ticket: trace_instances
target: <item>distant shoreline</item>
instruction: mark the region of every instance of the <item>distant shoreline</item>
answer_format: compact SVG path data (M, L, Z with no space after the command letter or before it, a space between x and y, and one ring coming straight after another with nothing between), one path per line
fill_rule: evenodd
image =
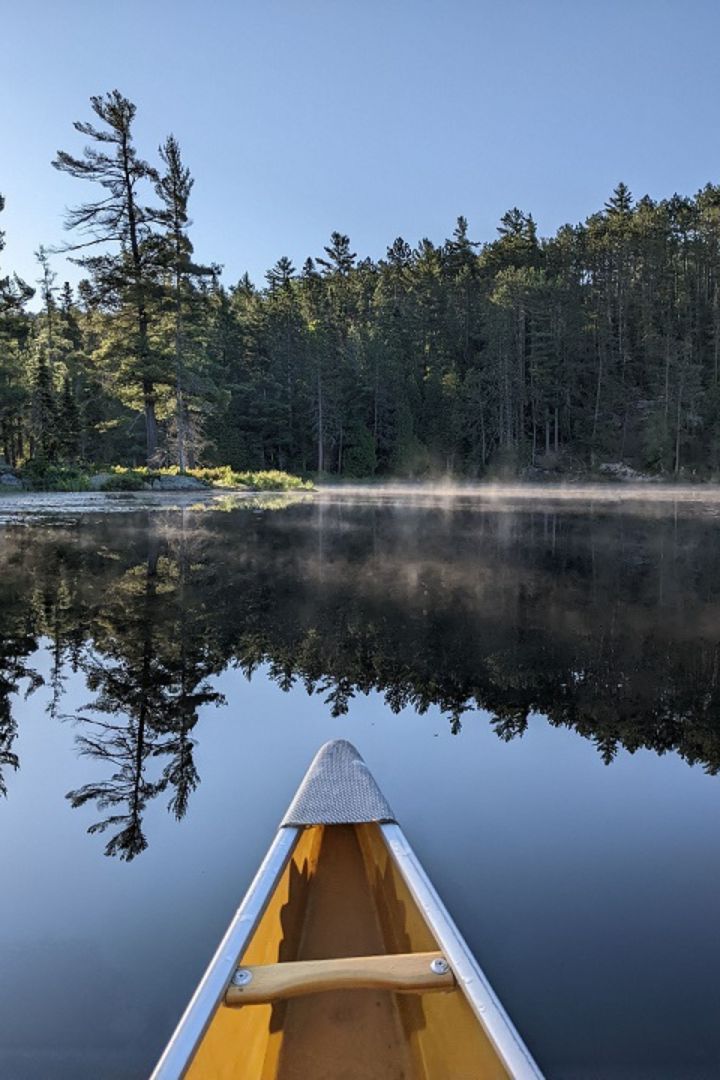
M24 491L0 493L0 527L50 518L76 518L155 511L192 510L198 512L243 509L278 509L311 499L323 502L342 500L385 503L393 501L410 506L477 502L489 508L499 508L511 504L599 504L606 507L631 504L666 506L672 503L690 505L713 504L720 508L720 484L671 485L667 484L550 483L520 482L483 484L337 484L321 485L313 491L293 492L257 492L227 489L207 489L203 491L83 492L38 492Z

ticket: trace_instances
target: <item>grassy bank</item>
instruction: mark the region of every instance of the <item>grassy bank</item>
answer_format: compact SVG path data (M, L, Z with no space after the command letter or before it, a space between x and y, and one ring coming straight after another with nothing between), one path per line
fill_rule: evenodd
M278 470L250 471L236 471L227 466L191 469L183 473L176 467L161 468L110 466L103 468L47 465L43 467L31 466L5 473L15 479L8 484L0 483L0 494L26 490L50 492L106 491L178 490L204 487L257 492L311 491L315 487L312 483L294 475Z
M110 483L110 489L141 490L149 484L179 477L189 477L209 487L238 490L246 489L252 491L278 491L313 490L314 484L295 475L279 470L245 471L234 470L229 466L207 467L188 469L182 474L177 466L158 469L151 469L147 467L131 468L113 466L111 470L113 479Z

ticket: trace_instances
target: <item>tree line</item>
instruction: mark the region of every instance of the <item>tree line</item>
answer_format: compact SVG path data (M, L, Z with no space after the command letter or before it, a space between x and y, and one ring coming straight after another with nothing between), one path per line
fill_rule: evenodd
M141 156L134 141L135 106L117 91L91 99L94 120L74 124L88 144L78 155L59 150L52 165L85 183L91 197L68 212L66 248L86 273L76 289L58 285L49 251L39 248L37 289L13 275L0 276L0 450L9 465L85 462L215 464L363 477L451 474L472 477L526 470L587 470L609 461L674 475L710 474L720 468L720 186L709 184L693 197L634 198L620 182L601 210L547 238L539 237L533 216L514 207L501 218L496 239L482 244L471 239L463 216L445 242L394 240L381 259L359 258L346 234L334 232L321 254L296 267L283 255L258 287L247 275L231 287L222 284L219 264L197 262L191 239L190 200L194 183L175 136L160 145L155 165ZM29 310L36 292L39 310Z

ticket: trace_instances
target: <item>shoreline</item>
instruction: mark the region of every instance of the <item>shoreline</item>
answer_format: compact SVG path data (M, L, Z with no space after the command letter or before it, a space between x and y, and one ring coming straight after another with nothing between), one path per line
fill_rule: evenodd
M192 489L172 491L94 492L40 492L36 491L0 492L0 526L23 523L28 520L47 517L127 513L149 510L208 510L230 500L238 504L247 500L268 499L282 495L294 496L295 492L263 492L244 489L208 488L204 490ZM309 496L313 492L296 493Z

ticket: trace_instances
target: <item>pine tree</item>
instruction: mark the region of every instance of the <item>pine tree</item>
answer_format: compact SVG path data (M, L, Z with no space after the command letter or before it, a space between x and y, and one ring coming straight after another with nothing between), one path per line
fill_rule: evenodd
M631 212L633 204L633 199L632 194L627 186L624 182L620 182L616 187L608 201L605 204L605 210L609 215L616 214L628 215Z
M218 268L201 266L193 262L193 247L188 234L189 225L188 204L194 182L188 169L183 163L179 143L171 134L158 151L166 170L156 180L155 189L163 207L155 217L164 230L160 245L160 264L169 276L167 292L172 313L177 463L181 471L194 462L194 451L191 442L190 419L188 401L191 380L190 371L191 352L188 329L196 299L196 286L204 278L210 277L218 272Z
M61 455L65 461L76 461L80 452L81 438L81 423L80 412L76 398L74 394L70 377L66 375L64 381L61 395L57 410L58 416L57 421L58 443Z
M265 275L270 291L274 292L279 289L288 290L291 282L296 275L296 272L291 260L287 257L283 255L277 262Z
M57 412L51 374L44 349L39 350L32 386L31 415L32 434L31 439L33 459L41 466L56 460L58 448L57 423Z
M348 236L335 231L331 235L331 243L324 248L327 258L318 258L317 263L330 273L336 272L345 275L349 274L355 264L356 254L350 251L350 241Z
M36 258L41 267L42 275L38 282L40 289L40 295L43 303L45 320L44 335L46 354L46 361L50 374L51 383L54 382L56 359L56 339L55 328L57 308L55 280L57 275L52 271L48 254L45 248L41 245L36 253Z
M91 106L102 127L86 122L74 122L75 129L92 140L79 158L60 150L52 164L59 170L79 179L98 183L108 195L93 202L84 203L69 212L65 226L88 238L64 250L78 251L97 245L118 245L117 253L81 257L77 260L90 274L95 289L108 301L131 311L134 330L126 378L138 387L141 393L146 430L147 461L154 459L158 445L156 370L149 342L149 309L155 274L153 260L156 250L151 241L156 212L141 203L142 182L158 180L157 171L139 156L134 146L132 128L137 107L115 89L103 96L92 96Z

